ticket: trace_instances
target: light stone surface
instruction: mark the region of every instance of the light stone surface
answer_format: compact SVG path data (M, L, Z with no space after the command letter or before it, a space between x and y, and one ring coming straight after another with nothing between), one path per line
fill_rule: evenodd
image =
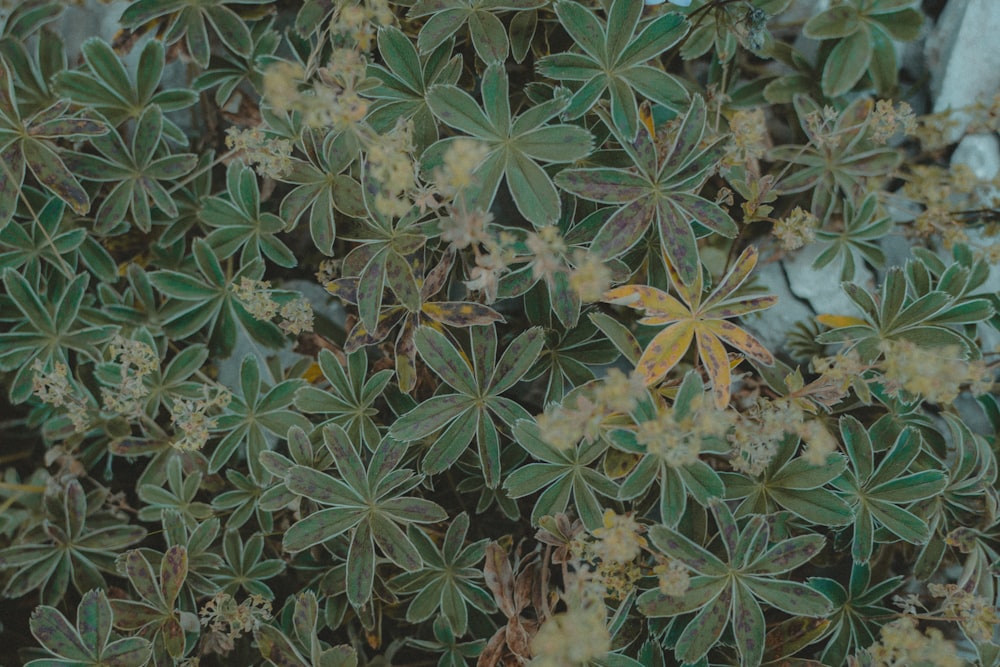
M1000 3L996 0L950 0L927 43L926 58L931 74L931 86L935 112L967 106L979 99L987 101L1000 91L1000 49L995 48L1000 31ZM956 141L964 131L967 120L954 129L949 139Z
M927 44L927 63L932 76L932 93L935 97L934 110L956 109L980 101L988 102L1000 92L1000 50L994 48L1000 32L1000 3L995 0L950 0ZM951 158L952 165L966 165L981 180L992 180L1000 171L1000 142L996 134L975 134L962 137L968 121L961 112L958 117L962 121L949 138L954 141L961 139ZM985 351L1000 349L1000 334L985 327L979 327ZM989 279L981 291L988 293L1000 291L1000 267L992 265ZM988 245L993 240L984 238L979 229L971 229L967 231L973 245ZM938 253L946 261L951 262L950 253L940 248Z
M755 282L766 289L768 294L772 294L778 297L778 301L772 308L747 315L742 318L744 322L769 350L778 350L784 346L787 333L798 322L811 318L814 314L806 304L798 300L789 288L788 282L781 266L778 262L758 266L753 275Z

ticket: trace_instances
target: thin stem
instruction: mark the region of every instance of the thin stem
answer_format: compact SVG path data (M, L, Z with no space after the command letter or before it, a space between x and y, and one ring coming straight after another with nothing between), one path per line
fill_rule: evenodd
M45 486L22 484L6 482L0 481L0 490L18 491L28 493L44 493L46 489Z

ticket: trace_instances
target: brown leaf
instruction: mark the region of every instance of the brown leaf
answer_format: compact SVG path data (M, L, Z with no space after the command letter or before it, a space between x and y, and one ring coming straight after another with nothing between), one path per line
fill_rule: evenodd
M480 654L475 667L496 667L506 651L506 626L498 629L495 634L491 637L486 646Z
M506 552L495 542L491 542L486 549L484 571L485 582L493 594L500 609L508 618L514 617L517 613L515 609L513 597L514 582L513 573Z

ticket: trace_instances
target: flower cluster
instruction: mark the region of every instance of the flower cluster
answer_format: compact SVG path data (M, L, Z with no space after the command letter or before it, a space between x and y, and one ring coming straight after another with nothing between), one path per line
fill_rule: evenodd
M528 232L526 244L533 257L531 263L533 278L550 280L556 272L562 269L564 256L567 249L557 226L544 226L536 232Z
M914 619L908 615L882 626L881 639L856 658L856 664L865 667L964 667L965 663L959 656L954 644L945 639L941 631L935 628L928 629L925 634L920 632Z
M239 603L229 594L223 591L219 591L203 605L199 612L201 625L207 627L210 633L206 639L208 646L204 651L222 654L230 653L235 647L235 640L257 629L263 622L272 619L272 606L270 601L254 593Z
M775 221L772 233L779 241L785 251L795 250L813 242L820 224L819 220L814 214L797 206L789 216Z
M257 173L274 179L278 179L287 174L291 167L292 142L288 139L270 138L258 127L241 129L234 126L227 129L226 134L226 146L255 168Z
M143 342L124 338L119 333L112 341L109 347L112 358L119 362L120 380L115 387L102 389L103 407L110 412L136 419L142 412L142 400L149 395L149 389L144 382L144 378L159 369L159 357L151 347Z
M1000 616L996 607L991 601L955 584L932 584L927 587L931 594L936 597L943 598L940 607L941 613L950 618L958 618L961 626L968 636L975 642L991 642L995 629L1000 623Z
M450 143L442 158L442 164L433 171L433 184L438 195L447 199L454 199L459 197L461 193L477 182L475 173L487 156L489 152L487 145L479 141L465 137L459 137Z
M646 446L648 453L662 460L670 467L679 468L696 462L702 450L703 442L710 439L722 439L734 424L734 412L717 409L709 397L702 395L693 399L691 408L682 418L672 407L662 407L655 418L638 423L636 437L638 442Z
M926 401L943 405L951 404L958 396L964 387L968 386L973 396L987 393L993 385L992 370L981 360L966 360L958 346L944 346L932 348L921 347L909 341L884 341L881 346L884 357L878 366L882 372L888 388L898 394L905 393L912 396L920 396Z
M36 359L31 367L34 372L33 381L33 392L40 400L53 406L65 408L76 433L85 433L89 427L91 422L87 402L81 395L79 390L75 388L69 378L68 366L61 362L55 362L51 371L47 370L40 360Z
M896 106L889 100L878 100L870 118L871 138L874 143L885 144L897 131L901 130L908 135L914 135L917 131L917 125L916 118L910 105L905 102L901 102Z
M295 335L312 330L314 315L311 303L303 297L299 296L281 303L274 299L270 282L243 277L239 284L233 284L231 289L244 308L256 319L264 321L271 321L276 317L282 317L279 326L286 334Z
M216 408L224 408L231 401L231 394L222 387L212 392L206 387L206 397L198 399L176 399L171 406L171 422L175 428L179 432L179 436L171 442L172 446L183 451L197 451L202 449L209 439L211 430L217 425L217 421L208 415L209 411Z
M776 453L779 442L789 433L797 433L807 423L803 409L797 402L785 399L771 400L761 397L744 413L740 415L733 431L729 437L732 448L730 463L735 470L751 476L758 476L766 469Z
M584 303L591 303L599 301L603 295L610 287L612 282L612 274L606 263L599 256L578 249L573 256L573 260L575 267L571 272L569 278L570 285Z
M412 135L413 129L412 123L400 120L390 131L383 135L374 134L366 144L367 167L370 175L381 188L375 199L375 207L382 215L399 217L405 214L412 205L408 195L416 187L416 166L411 155L414 150Z
M731 164L738 164L757 161L763 157L770 145L770 140L766 124L766 118L763 108L758 108L738 110L729 121L731 136L727 161Z
M545 442L558 449L565 450L573 448L582 440L592 442L600 436L601 426L605 418L614 414L630 412L646 391L642 377L634 373L627 376L618 369L611 369L604 381L591 386L587 392L582 392L562 404L552 404L546 407L545 412L536 418Z
M658 588L663 594L675 597L682 597L690 589L690 572L684 564L674 559L668 559L654 566L653 572L658 576Z
M611 640L605 619L603 604L592 604L588 606L571 606L567 611L555 614L544 622L531 642L531 648L534 658L530 663L531 667L582 667L594 659L602 657L611 650Z

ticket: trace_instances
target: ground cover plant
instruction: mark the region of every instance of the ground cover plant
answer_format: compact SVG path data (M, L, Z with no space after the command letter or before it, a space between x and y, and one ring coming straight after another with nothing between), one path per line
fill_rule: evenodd
M637 0L144 0L121 3L118 35L64 45L59 22L72 1L0 3L0 436L0 664L45 667L180 665L569 667L999 665L997 455L999 298L988 281L1000 258L996 187L947 159L962 133L1000 131L1000 95L962 110L967 129L950 113L917 115L910 106L926 85L900 68L896 48L916 38L934 4L908 0L836 0L823 10L807 0L678 0L645 6ZM848 298L849 309L820 311L777 333L766 314L782 305L763 277L808 252Z

